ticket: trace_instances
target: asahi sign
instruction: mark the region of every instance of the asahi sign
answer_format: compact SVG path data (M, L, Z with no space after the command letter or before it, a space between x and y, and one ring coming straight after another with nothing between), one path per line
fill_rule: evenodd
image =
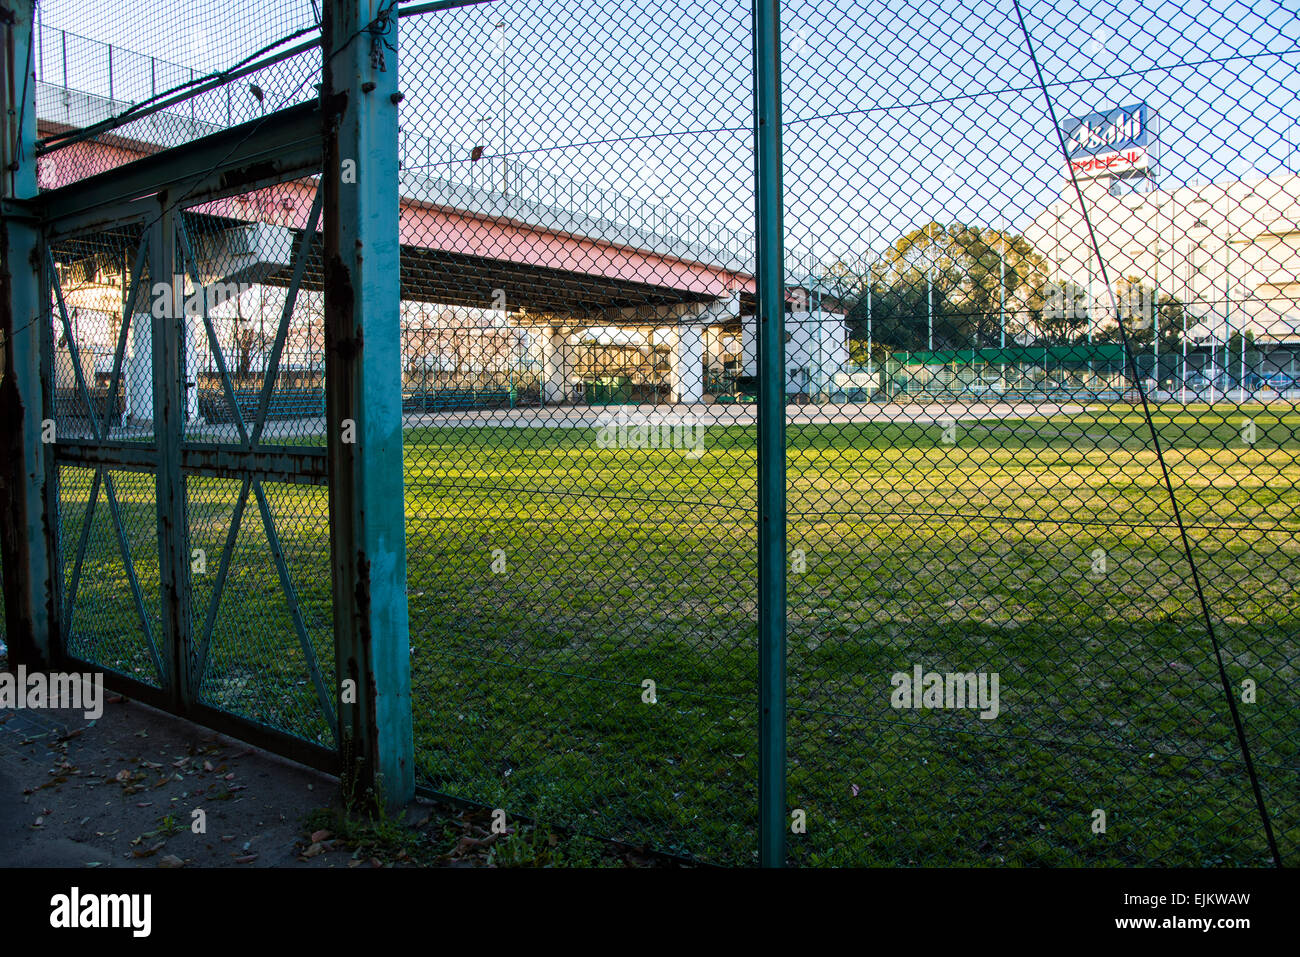
M1150 166L1149 147L1151 143L1150 119L1146 102L1134 105L1067 119L1063 126L1070 171L1076 179L1144 173Z

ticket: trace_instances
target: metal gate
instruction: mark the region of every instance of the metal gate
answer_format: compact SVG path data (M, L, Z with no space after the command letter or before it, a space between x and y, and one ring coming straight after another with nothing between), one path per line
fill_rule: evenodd
M70 659L115 673L141 696L197 713L218 726L237 720L296 752L319 759L337 750L329 581L323 393L305 409L285 409L280 383L304 362L320 365L323 335L286 350L290 330L305 312L320 312L320 194L314 183L300 179L236 191L209 191L202 203L138 210L68 231L56 220L45 229L45 272L50 308L46 361L53 373L47 403L59 521L57 562L64 647ZM270 209L293 209L290 226L266 221ZM200 370L218 385L215 394L200 394Z

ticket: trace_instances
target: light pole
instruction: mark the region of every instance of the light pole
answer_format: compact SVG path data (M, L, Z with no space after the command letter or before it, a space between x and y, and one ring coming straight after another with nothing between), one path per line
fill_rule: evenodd
M933 333L933 283L932 279L933 263L933 222L927 226L927 236L929 240L926 256L927 306L927 343L928 351L933 352L934 348Z
M1224 373L1223 392L1225 401L1228 401L1229 382L1231 375L1231 361L1230 346L1232 334L1230 260L1231 226L1225 228L1224 243L1224 284L1223 288L1224 300L1224 360L1223 367ZM1239 402L1243 396L1244 383L1239 382ZM1243 341L1242 353L1244 357L1244 337L1240 337Z
M1160 332L1159 321L1161 261L1163 257L1163 226L1161 220L1161 213L1170 199L1156 203L1156 232L1153 301L1152 305L1153 339L1153 373L1158 389L1161 381L1159 352L1160 342ZM1171 234L1172 232L1172 215L1171 218Z
M1000 265L999 301L1000 311L1000 350L1006 350L1006 319L1005 296L1006 269L1005 248L1005 230L1000 237L999 245Z
M1225 312L1230 318L1231 300L1231 277L1230 264L1232 256L1232 246L1235 242L1239 246L1250 241L1246 238L1242 238L1240 234L1234 239L1230 225L1225 237ZM1246 402L1246 353L1247 349L1245 316L1243 312L1243 319L1238 325L1237 332L1240 350L1239 365L1239 402Z
M1181 339L1182 383L1181 389L1182 399L1182 404L1187 405L1188 349L1188 291L1186 283L1187 269L1185 265L1182 304L1183 329ZM1171 287L1173 287L1175 278L1172 274L1176 261L1172 248L1175 241L1171 239Z
M873 372L873 341L872 322L874 270L874 260L867 265L867 338L868 342L867 363L868 381L874 383Z
M502 136L501 141L502 181L503 196L508 193L507 126L507 98L506 23L502 21L496 24L496 28L500 30L499 47L501 62L501 81L502 85L501 100L501 120Z
M815 389L818 402L822 401L825 377L824 371L822 308L822 292L819 284L815 290L817 304L816 309L816 319L815 323L817 351L817 378Z

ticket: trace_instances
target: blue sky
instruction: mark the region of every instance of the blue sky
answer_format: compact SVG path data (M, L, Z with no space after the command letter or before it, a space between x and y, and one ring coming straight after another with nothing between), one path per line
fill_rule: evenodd
M440 164L485 140L489 159L500 150L504 93L506 151L529 165L743 229L752 215L751 92L749 4L721 0L651 0L636 4L548 0L505 1L403 21L402 120L408 146L425 137L439 145L428 158ZM831 254L881 243L932 219L1020 226L1061 189L1058 147L1010 0L789 0L783 5L787 245ZM1162 173L1166 181L1215 180L1300 167L1300 113L1300 11L1274 2L1087 2L1032 0L1023 6L1060 118L1145 100L1162 118ZM102 1L42 0L42 22L201 71L230 64L257 47L315 20L310 0L156 0L106 16ZM104 91L104 50L74 41L72 86ZM262 80L271 106L311 94L305 62ZM115 55L115 93L147 84L146 58ZM235 111L257 109L242 85L231 92ZM225 93L207 97L204 107L224 111ZM46 43L46 72L62 68Z

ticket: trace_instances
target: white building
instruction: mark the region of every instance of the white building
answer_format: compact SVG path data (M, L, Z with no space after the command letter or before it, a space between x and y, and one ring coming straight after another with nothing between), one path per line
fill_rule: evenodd
M1224 342L1237 333L1253 334L1256 349L1272 354L1269 364L1280 369L1283 361L1300 355L1300 175L1288 175L1115 194L1110 176L1080 180L1084 201L1112 287L1121 279L1134 280L1184 303L1188 339L1205 347ZM1046 259L1054 281L1082 285L1103 310L1110 300L1074 186L1066 181L1059 200L1041 212L1025 231L1025 237Z

